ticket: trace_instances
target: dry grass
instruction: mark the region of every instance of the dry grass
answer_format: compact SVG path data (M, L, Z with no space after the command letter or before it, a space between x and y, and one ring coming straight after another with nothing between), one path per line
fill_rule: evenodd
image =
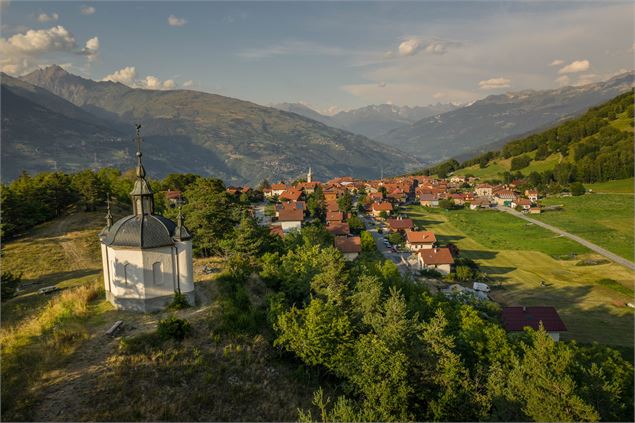
M89 313L89 304L103 294L102 283L97 280L92 284L69 289L54 298L37 314L23 321L15 327L3 328L0 332L0 339L2 347L2 409L6 419L22 419L26 417L32 398L28 391L44 372L62 364L88 336L85 318Z

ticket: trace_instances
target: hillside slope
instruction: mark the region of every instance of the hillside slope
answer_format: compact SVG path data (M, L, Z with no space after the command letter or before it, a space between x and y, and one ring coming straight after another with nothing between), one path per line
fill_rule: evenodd
M20 78L26 82L44 88L103 120L110 120L116 128L126 124L130 129L135 122L142 122L148 159L152 159L156 150L163 151L154 168L150 162L147 168L161 176L169 172L184 171L219 176L231 183L258 183L264 178L294 178L304 174L310 166L318 178L327 179L337 175L348 174L358 177L375 177L382 165L387 173L398 173L417 164L409 155L361 136L352 134L294 114L240 100L202 92L184 90L164 91L134 89L118 83L93 81L70 74L55 65L32 73Z
M486 179L500 179L505 172L519 171L526 175L553 171L557 166L564 168L565 163L575 167L573 179L585 182L596 182L633 177L633 134L634 130L633 115L633 90L592 109L583 115L543 132L510 142L501 149L464 162L455 170L457 174L467 174Z
M530 90L491 96L460 109L418 121L408 126L395 129L376 139L411 153L424 160L431 161L438 161L468 153L476 154L488 145L511 137L529 133L537 129L552 125L565 118L581 113L590 107L597 105L629 90L633 85L634 72L629 72L603 82L577 87L566 87L553 90L536 91Z

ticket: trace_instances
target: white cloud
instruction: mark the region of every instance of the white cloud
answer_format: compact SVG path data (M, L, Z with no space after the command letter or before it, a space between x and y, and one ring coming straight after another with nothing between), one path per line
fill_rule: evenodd
M127 66L102 78L102 81L106 81L119 82L133 88L141 88L157 90L168 90L176 88L176 84L174 80L170 79L162 82L158 77L151 75L142 78L138 78L136 67L132 66Z
M191 87L195 84L194 83L192 80L188 80L186 81L181 85L186 88Z
M587 71L590 67L590 62L587 60L576 60L565 66L558 71L559 74L575 73Z
M499 77L497 78L493 78L486 80L479 81L478 85L480 89L485 90L495 89L510 88L510 80L506 78Z
M398 51L401 56L412 56L416 54L419 50L421 46L421 42L418 40L413 38L402 42L398 47Z
M559 85L557 86L567 86L571 84L571 81L568 75L563 75L559 77L554 81Z
M336 46L330 46L317 43L302 41L285 41L278 44L268 46L259 48L246 49L237 53L238 56L245 59L255 60L266 59L273 57L287 55L295 56L304 55L344 56L350 56L351 52Z
M80 10L81 14L86 15L91 15L95 14L96 10L96 8L92 6L84 6L86 5L82 6Z
M575 84L572 85L576 86L580 86L590 84L596 82L597 82L601 79L600 75L594 74L583 74L578 77L578 79Z
M188 21L183 18L179 18L174 15L170 15L167 20L169 25L173 27L179 27L184 26L187 22Z
M386 87L387 83L386 85L386 82L382 81L378 83L378 86L384 88L382 87Z
M126 85L131 86L135 86L135 79L137 74L135 66L127 66L108 75L103 78L102 81L106 81L119 82Z
M422 51L429 54L444 55L450 47L456 47L461 45L461 43L455 41L451 41L434 38L429 40L424 40L417 37L410 37L400 43L397 49L397 54L402 57L413 56ZM390 51L383 55L387 58L394 57L396 54Z
M60 18L58 13L53 13L49 15L45 13L40 13L37 17L37 21L43 23L51 21L56 21Z
M99 42L96 36L87 41L84 48L79 48L76 40L72 33L63 26L59 25L46 29L28 29L23 33L15 34L8 38L0 37L0 70L10 73L15 74L31 70L42 64L45 57L52 53L58 53L88 56L89 61L97 54L99 47ZM66 59L62 57L58 58L57 63Z
M565 61L561 59L555 59L548 65L551 66L559 66L565 63Z

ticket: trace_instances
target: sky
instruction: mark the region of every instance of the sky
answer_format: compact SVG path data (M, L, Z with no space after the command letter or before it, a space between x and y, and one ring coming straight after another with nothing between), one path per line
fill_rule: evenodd
M373 104L424 105L440 102L466 103L492 94L529 89L544 89L601 81L634 68L634 4L630 2L453 2L238 2L97 2L36 2L1 0L0 69L15 76L55 63L76 74L96 80L114 80L136 87L158 89L196 89L268 105L283 102L300 102L327 114Z

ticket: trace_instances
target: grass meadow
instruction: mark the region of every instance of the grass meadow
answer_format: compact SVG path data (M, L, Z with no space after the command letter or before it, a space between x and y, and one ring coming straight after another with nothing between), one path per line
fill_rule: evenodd
M633 288L633 272L612 262L589 266L579 266L580 261L589 258L602 258L570 240L559 238L552 233L502 212L459 210L449 212L412 205L406 211L418 224L435 233L441 244L454 243L459 247L461 256L474 259L489 276L494 287L491 296L502 305L540 305L555 306L568 328L568 332L562 335L565 340L574 339L579 342L597 342L610 345L633 347L633 310L624 305L634 299L628 294ZM615 281L617 285L600 281L608 278ZM577 254L565 260L560 259L573 252Z
M573 197L549 197L540 201L545 205L563 205L562 210L548 211L539 215L533 215L536 219L540 220L586 239L616 254L633 261L634 257L634 229L633 225L634 211L633 195L617 193L599 193ZM616 189L624 189L623 185L615 184Z

